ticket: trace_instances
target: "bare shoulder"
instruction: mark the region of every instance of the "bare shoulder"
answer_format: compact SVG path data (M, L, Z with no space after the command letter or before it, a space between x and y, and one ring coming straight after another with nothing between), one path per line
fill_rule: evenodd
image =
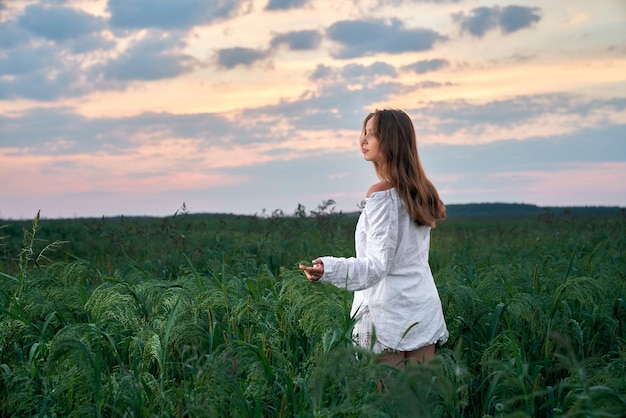
M388 190L392 188L393 187L390 182L385 181L381 181L371 186L368 191L366 197L369 198L373 193Z

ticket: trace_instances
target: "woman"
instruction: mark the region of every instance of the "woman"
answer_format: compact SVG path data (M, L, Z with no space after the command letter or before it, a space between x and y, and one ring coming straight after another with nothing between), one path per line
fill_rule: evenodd
M376 110L365 118L359 143L365 160L373 163L380 182L371 186L367 192L365 206L359 218L355 232L356 258L321 257L312 261L313 267L300 265L308 280L326 282L355 292L351 314L357 319L353 333L354 340L359 345L380 354L383 362L396 366L411 362L427 361L434 356L436 343L446 343L448 334L440 300L428 262L430 231L439 220L445 219L445 207L435 187L427 177L421 165L417 149L415 129L407 114L399 110Z

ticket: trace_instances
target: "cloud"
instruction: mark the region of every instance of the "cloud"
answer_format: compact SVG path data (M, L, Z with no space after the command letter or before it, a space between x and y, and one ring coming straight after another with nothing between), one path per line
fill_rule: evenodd
M343 207L354 210L369 182L376 180L371 167L362 161L355 146L361 121L368 111L367 103L383 102L414 87L381 81L377 77L388 77L393 69L380 65L327 67L334 78L298 100L243 111L235 117L206 113L190 114L148 113L122 118L86 118L67 108L42 108L24 112L20 117L0 116L0 153L7 159L40 157L49 161L73 161L80 166L63 171L54 178L81 173L88 167L103 167L86 175L85 184L95 181L104 190L115 190L126 182L128 190L137 190L146 184L156 185L173 172L189 179L172 188L179 190L203 184L229 202L223 210L238 211L282 208L289 212L300 202L312 210L321 200L337 197ZM515 193L503 194L512 181L527 182L530 191L537 180L527 173L542 172L545 178L551 171L563 178L564 168L579 164L608 164L626 160L626 144L622 139L626 126L622 124L601 124L561 135L532 137L519 141L517 129L508 129L509 139L473 145L420 145L420 152L427 171L447 201L460 201L480 184L485 191L472 195L474 200L515 199ZM462 129L483 129L487 125L510 127L551 110L584 118L593 110L626 109L626 99L599 100L566 95L543 95L501 100L479 105L458 101L433 103L427 108L409 110L421 135L428 122L436 121L438 132L445 132L442 127L451 127L450 135ZM287 192L272 200L256 199L258 185L273 184ZM228 191L213 187L212 176L246 181ZM235 163L242 158L238 150L248 150L256 159L245 166ZM361 79L366 84L353 90L347 88L347 81ZM284 172L299 173L297 182L292 182L284 177ZM319 137L311 139L303 132L317 132ZM303 142L307 144L309 152L297 149ZM143 163L128 168L128 162L136 160ZM174 200L191 202L186 196ZM109 164L116 172L106 171ZM194 204L194 210L204 210ZM128 207L117 210L129 211Z
M322 201L333 198L343 201L343 211L357 212L357 205L364 199L366 190L376 179L373 168L359 155L356 138L354 144L353 150L324 155L323 160L306 154L295 159L275 161L248 166L233 167L222 170L226 174L248 179L247 183L238 188L224 188L219 190L219 194L235 204L244 213L260 212L264 209L271 213L274 209L281 209L286 214L293 214L298 204L303 204L307 211L315 209ZM282 193L266 193L268 184ZM285 173L297 173L297 181L292 181L292 176L285 176ZM356 126L355 138L357 137L360 126ZM356 192L347 192L354 189L357 184Z
M449 66L449 61L445 59L432 59L430 60L422 60L402 67L403 70L409 70L419 74L435 71L445 68Z
M68 40L62 44L74 54L84 54L96 51L104 51L113 49L116 45L115 40L107 39L99 34L88 34L88 35L74 39Z
M503 127L511 127L521 122L530 120L543 115L554 113L562 115L570 115L588 118L595 111L607 112L611 110L622 111L626 108L626 98L608 99L593 99L576 95L564 94L543 94L539 95L518 96L508 99L496 100L482 104L474 104L461 100L433 103L426 108L422 108L418 112L435 118L441 122L438 129L442 129L446 133L473 127L477 129L484 124L493 123Z
M540 9L535 7L530 7L516 6L512 5L504 8L501 13L499 19L500 29L506 34L514 32L531 26L542 19L539 13Z
M64 7L44 7L40 5L28 5L17 21L20 27L49 40L56 41L62 41L70 39L75 39L102 30L105 26L104 19L75 9Z
M15 152L39 155L63 155L87 153L106 153L115 154L132 152L136 148L150 143L155 144L174 138L192 140L199 149L214 147L226 149L253 144L269 145L303 137L302 131L309 130L357 129L367 111L363 105L400 93L406 93L407 87L399 83L383 82L364 77L365 84L358 89L349 89L341 73L355 73L349 77L361 77L370 72L382 73L391 70L381 65L374 65L364 68L333 69L340 78L297 100L251 109L243 109L234 120L220 115L207 113L175 115L170 113L144 113L133 117L117 118L86 118L67 108L41 108L25 111L21 116L0 116L3 133L0 137L0 149L11 149Z
M54 62L59 59L57 49L45 46L38 46L30 48L26 48L10 49L5 52L4 56L0 55L0 75L8 75L21 76L39 71L49 66L51 62Z
M250 0L135 0L131 1L125 0L108 0L107 7L111 15L110 21L111 27L126 29L135 29L156 28L166 30L178 29L185 30L197 25L207 24L215 20L232 16L245 4Z
M382 8L393 7L410 6L417 5L429 7L432 5L435 7L461 3L464 0L352 0L352 2L361 8L371 13L380 13Z
M100 38L87 35L80 39L65 41L64 47L57 45L47 45L39 43L26 45L19 48L7 49L0 57L0 75L6 75L11 77L0 77L0 99L24 98L42 101L52 101L60 98L80 96L99 89L109 89L114 87L102 82L96 75L89 80L89 69L86 73L81 67L81 57L71 53L85 53L95 48L112 48L112 44Z
M386 5L399 6L403 4L424 3L434 3L441 4L458 3L463 0L377 0L377 4L380 6Z
M6 135L0 136L0 148L16 149L20 153L25 153L33 155L70 155L78 153L91 153L106 150L117 153L122 152L131 146L133 135L127 127L129 120L102 118L89 119L75 113L71 108L33 108L16 117L0 116L0 122Z
M97 50L106 50L115 47L115 42L104 37L101 31L107 27L104 19L79 10L65 7L45 7L38 5L29 5L18 19L0 23L0 47L8 49L19 48L24 48L23 54L29 54L28 48L40 49L40 43L33 43L38 36L53 42L60 48L66 49L73 54L83 54ZM59 48L47 46L56 50Z
M101 31L107 24L103 19L78 10L57 6L47 7L32 5L27 7L17 21L4 22L0 26L0 35L5 35L0 42L8 47L0 58L0 74L11 75L11 77L0 78L0 99L22 98L47 101L83 95L98 90L102 91L126 88L130 82L172 78L198 68L202 63L193 57L182 52L186 45L183 32L164 33L158 30L143 31L141 38L120 54L112 58L100 52L111 50L117 46L118 40L105 37ZM55 43L44 44L32 41L34 36L41 36Z
M64 97L73 97L81 95L94 90L88 86L82 85L76 81L80 75L70 70L65 70L56 74L54 78L48 77L45 73L41 71L23 76L17 77L12 81L0 79L0 99L6 99L23 98L41 101L52 101Z
M264 208L269 212L280 208L290 215L300 202L310 211L322 201L333 197L337 202L338 210L355 211L369 185L377 180L370 163L364 162L357 149L355 139L353 148L311 158L311 153L300 152L299 158L257 162L250 165L233 165L216 169L206 169L206 161L172 160L154 157L154 170L112 164L117 160L98 154L95 161L59 157L47 161L48 172L56 170L57 174L41 175L37 183L46 185L39 193L11 200L12 204L3 208L3 216L34 216L35 208L41 208L44 216L73 216L76 211L82 216L88 216L173 213L183 200L193 212L258 213ZM604 199L612 193L611 179L621 178L626 164L614 161L625 154L621 138L626 125L610 127L600 127L554 138L544 137L523 141L510 140L495 144L480 144L471 146L431 145L420 147L421 156L427 173L436 185L446 203L500 201L538 203L540 188L547 195L555 196L559 193L582 194L579 204L590 204L588 190L607 188ZM177 115L143 115L148 119L168 125ZM68 190L63 182L68 176L81 177L81 184ZM124 161L145 160L145 154L134 153L124 157ZM553 184L548 190L542 185L555 179L570 180L562 184ZM356 138L363 114L351 124ZM282 193L265 194L268 183ZM284 173L297 173L297 181L291 181ZM102 168L96 172L82 171L95 165ZM222 178L238 181L236 187ZM523 161L532 161L532 166L524 166ZM133 118L132 123L141 124L142 120ZM582 190L577 186L583 183L589 186ZM114 171L106 171L109 166L116 167ZM110 126L115 126L115 120L110 120ZM604 179L598 185L596 178ZM604 204L599 197L596 203ZM615 199L605 203L615 204ZM578 200L564 203L576 204ZM19 204L20 212L14 211Z
M89 66L88 62L95 62L99 59L98 52L110 50L116 46L115 41L104 36L103 31L106 27L105 19L75 9L57 6L30 5L26 7L17 19L0 23L0 47L3 51L0 55L0 75L11 76L0 78L0 99L24 98L43 101L49 101L64 97L73 97L91 92L103 86L87 79L87 74L83 71Z
M281 45L286 45L291 50L311 50L315 49L320 45L322 38L322 34L315 30L302 30L300 31L294 31L275 35L271 42L271 46L275 48Z
M242 114L242 120L253 120L269 121L270 125L280 123L288 123L288 131L284 134L286 138L293 136L300 136L299 130L348 130L359 129L360 121L373 109L368 108L369 104L374 103L384 102L395 95L407 93L414 90L413 86L408 86L392 81L381 81L375 78L362 78L363 84L355 87L349 86L350 82L343 78L340 70L334 77L319 85L316 91L311 91L294 101L284 101L276 105L271 105L258 108L245 110Z
M414 86L418 89L426 89L435 88L446 87L456 85L453 83L449 82L441 83L443 82L427 81L423 81L418 83Z
M331 78L331 77L335 77L336 71L331 67L324 64L318 64L316 68L311 72L310 79L314 81L319 80L327 80Z
M379 76L396 76L397 73L394 67L386 63L379 61L369 65L355 64L349 64L343 67L341 74L344 79L349 80L369 78L373 78Z
M54 45L43 45L39 44L20 48L8 49L0 58L0 76L5 75L10 77L0 77L0 99L11 99L20 97L30 99L48 101L57 99L61 97L70 97L80 95L95 89L95 85L83 82L83 77L75 60L66 57L62 48Z
M262 50L240 47L230 48L220 49L216 51L215 61L218 67L230 69L240 66L244 66L249 67L258 61L262 61L270 56L271 51Z
M322 34L315 30L300 30L274 35L269 48L265 50L242 47L225 48L217 50L214 57L214 62L219 68L226 69L232 69L238 66L250 67L257 62L265 60L271 57L275 50L282 45L286 45L289 50L296 51L312 50L317 48L321 42Z
M535 23L541 20L540 9L536 7L531 7L511 5L503 8L499 6L487 7L481 7L472 9L470 15L466 16L463 12L453 14L453 18L459 25L462 33L468 32L472 35L478 37L483 37L488 31L498 28L505 34L509 34L525 28L531 27Z
M258 119L246 121L228 119L218 114L209 113L187 114L178 115L165 112L160 113L148 112L131 117L113 118L87 118L76 113L71 108L35 108L13 117L0 115L0 125L4 131L0 139L0 149L12 149L16 152L37 155L69 155L85 153L122 154L135 152L138 148L148 145L155 145L175 139L192 141L198 149L217 147L228 149L241 145L272 143L287 138L278 135L272 130L278 117L267 120Z
M9 21L0 22L0 48L9 49L21 46L29 43L31 39L31 33L20 27L14 19Z
M276 10L288 10L302 7L310 1L308 0L269 0L267 6L266 4L265 10L271 11Z
M538 203L532 192L543 181L552 177L569 176L570 180L568 186L584 180L575 178L579 166L595 167L599 173L616 162L616 149L624 155L626 145L620 142L621 134L626 127L626 126L601 127L556 137L540 137L525 141L509 140L496 143L458 146L448 145L430 145L420 147L420 155L429 176L435 183L446 202L466 202L470 194L474 202L498 201ZM231 204L219 209L225 211L231 211L235 208L242 213L251 213L265 208L270 212L275 209L282 209L290 215L300 202L308 211L324 200L334 198L343 211L355 211L370 184L376 181L373 169L358 153L355 140L354 150L345 150L315 158L305 153L299 158L223 168L221 173L248 180L236 188L216 186L209 191L202 191L203 195L215 193ZM268 183L284 192L268 199L263 193ZM364 113L352 119L352 128L357 136ZM529 195L519 195L519 189L510 187L513 181L529 191ZM297 173L297 183L283 173ZM543 174L539 179L531 173Z
M542 136L521 141L513 139L484 144L470 145L434 145L421 147L420 155L428 174L438 187L444 201L466 203L469 195L474 202L522 202L549 205L578 204L614 204L621 199L615 199L616 189L621 188L612 180L622 177L626 169L626 146L621 139L626 125L590 128L567 134L548 137ZM603 191L590 201L599 188Z
M338 44L338 50L331 54L335 58L346 59L383 53L389 53L394 54L406 52L416 52L430 50L436 42L445 40L447 38L430 29L407 29L401 21L397 19L386 21L378 19L362 20L340 21L333 24L327 29L327 34L330 39Z
M440 167L443 172L485 173L490 172L537 170L558 170L560 165L582 163L593 163L626 162L626 144L621 138L626 125L614 125L582 129L576 132L548 137L541 136L523 140L511 139L482 144L470 145L434 145L423 148L428 150L428 160L430 165Z
M436 143L465 144L488 143L515 138L525 140L541 136L547 137L560 135L573 134L582 130L622 123L621 116L626 108L626 98L603 99L567 94L543 94L541 95L521 96L478 104L461 100L432 102L423 107L407 109L407 113L413 116L418 136L424 143Z
M190 71L200 65L196 59L179 51L185 46L183 39L177 36L157 33L151 33L131 47L120 56L102 65L97 66L92 70L92 74L102 73L106 80L132 81L137 80L151 80L171 78Z
M396 68L380 60L369 65L358 64L354 63L348 64L342 67L332 67L320 64L314 69L310 76L311 80L316 81L332 82L334 83L341 82L350 83L359 81L360 82L366 81L368 84L378 77L387 76L395 77L397 74Z
M415 93L420 89L441 87L448 84L428 81L410 85L395 82L394 68L380 61L369 65L351 64L340 67L319 66L310 77L318 77L319 82L316 90L303 93L299 99L284 100L277 104L241 110L235 119L216 114L206 113L182 115L167 113L144 113L134 117L117 119L99 118L87 119L68 110L42 109L25 113L20 117L0 117L3 134L0 139L0 148L12 148L35 153L56 152L72 153L105 151L120 152L147 141L164 141L170 138L183 138L197 141L197 147L219 146L225 149L243 145L279 143L303 136L304 131L343 130L354 130L370 108L370 103L388 103L393 97ZM415 109L405 109L413 118L420 138L428 138L428 142L468 143L500 141L513 138L531 138L538 135L530 126L557 124L557 135L566 132L578 132L584 129L615 124L610 115L626 110L626 99L603 100L564 94L524 96L478 104L460 100L432 102ZM55 91L55 86L46 86L38 73L30 79L32 91L42 90ZM56 86L72 85L69 72Z
M241 47L226 48L217 50L214 59L217 66L224 69L232 69L238 66L250 67L256 62L265 60L272 56L275 50L282 45L286 45L289 50L296 51L312 50L317 48L321 42L322 38L322 34L315 30L300 30L274 35L269 48L266 50Z

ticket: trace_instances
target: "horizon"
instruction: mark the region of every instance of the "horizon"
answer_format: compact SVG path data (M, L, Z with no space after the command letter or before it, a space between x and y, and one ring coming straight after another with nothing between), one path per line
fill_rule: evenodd
M228 213L246 215L279 209L288 213L302 203L308 210L331 198L341 212L355 211L369 186L377 180L372 165L364 162L356 144L364 117L375 108L403 108L415 123L421 162L446 204L471 204L475 202L525 202L542 207L626 207L626 174L626 3L616 0L501 1L471 0L358 0L338 3L331 0L235 0L219 6L204 0L189 0L183 7L175 0L136 0L133 7L123 0L32 0L0 4L0 219L33 219L40 209L43 220L128 216L170 217L185 201L191 213Z
M46 221L61 221L101 219L110 219L123 218L156 219L171 218L179 216L223 216L272 218L275 211L280 211L279 217L296 217L297 204L293 211L286 211L280 208L253 213L211 212L185 212L182 207L170 214L162 215L144 215L140 214L132 215L118 214L114 215L59 217L51 218L40 215L39 219ZM569 209L578 210L608 210L613 209L626 210L626 206L610 205L591 205L569 206L541 206L532 204L517 202L470 202L466 203L461 203L445 204L446 208L452 207L473 206L515 206L542 209L548 209L565 210ZM37 213L30 218L4 218L0 215L0 222L26 222L35 220ZM360 213L359 209L350 211L333 210L332 215L351 215ZM317 207L311 209L305 207L306 217L314 217L312 211L318 209Z

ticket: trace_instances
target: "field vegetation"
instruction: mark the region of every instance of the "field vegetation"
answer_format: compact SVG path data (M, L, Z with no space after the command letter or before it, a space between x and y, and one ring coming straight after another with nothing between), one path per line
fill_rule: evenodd
M626 219L623 212L608 216L542 215L532 217L443 221L432 233L431 262L451 337L428 364L397 369L378 363L375 356L351 344L350 293L326 284L308 284L296 265L320 255L353 256L356 216L334 213L332 200L309 212L300 206L288 216L279 210L262 216L192 215L184 208L173 216L162 218L112 218L61 220L3 221L0 226L0 416L379 417L626 417Z

